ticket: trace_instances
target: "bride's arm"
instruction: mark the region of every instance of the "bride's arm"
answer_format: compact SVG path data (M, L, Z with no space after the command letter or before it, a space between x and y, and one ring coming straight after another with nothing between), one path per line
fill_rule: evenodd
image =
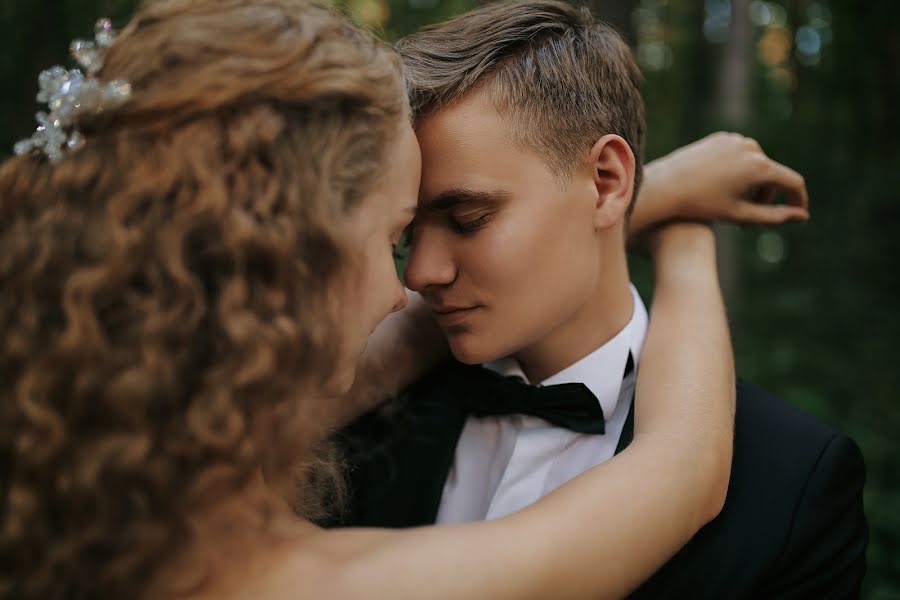
M634 442L618 456L576 478L527 509L495 521L397 531L353 529L324 531L312 537L294 571L310 573L304 597L375 598L510 598L611 598L623 596L655 571L704 524L716 516L723 505L730 469L735 390L731 347L715 269L714 239L707 227L687 224L669 227L656 239L657 286L638 378Z

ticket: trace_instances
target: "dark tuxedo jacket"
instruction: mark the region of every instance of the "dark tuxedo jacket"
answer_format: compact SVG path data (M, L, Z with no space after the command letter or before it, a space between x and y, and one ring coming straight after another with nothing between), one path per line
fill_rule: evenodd
M731 599L736 598L857 598L864 573L868 534L861 498L865 475L861 452L852 440L800 412L759 388L740 381L738 385L734 456L729 491L722 513L697 533L693 539L630 597L639 598ZM467 369L476 368L449 362L415 385L402 403L386 415L383 410L363 417L342 434L350 450L352 499L344 516L329 525L407 527L434 523L446 477L453 461L456 445L467 416L460 401ZM618 444L619 451L630 443L633 430L629 421Z

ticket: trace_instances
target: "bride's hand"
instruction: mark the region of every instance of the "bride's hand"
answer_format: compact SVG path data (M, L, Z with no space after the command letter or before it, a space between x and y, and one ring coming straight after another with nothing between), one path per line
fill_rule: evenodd
M634 234L672 219L696 220L705 222L724 221L773 225L795 220L805 221L809 218L807 189L803 177L791 169L767 157L757 142L740 134L718 132L677 150L645 166L644 179L629 227L629 233ZM780 191L788 201L783 204L771 204Z

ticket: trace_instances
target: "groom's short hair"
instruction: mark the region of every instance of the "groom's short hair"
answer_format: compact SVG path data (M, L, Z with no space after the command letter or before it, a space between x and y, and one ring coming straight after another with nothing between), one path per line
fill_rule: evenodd
M476 91L483 92L501 115L509 120L516 140L538 151L556 174L566 177L572 174L596 140L609 133L620 135L630 146L636 158L635 194L640 183L644 128L644 108L640 90L642 76L626 43L611 27L595 19L588 8L556 0L503 0L485 5L443 23L428 26L398 42L397 48L403 59L413 109L416 117L424 117Z

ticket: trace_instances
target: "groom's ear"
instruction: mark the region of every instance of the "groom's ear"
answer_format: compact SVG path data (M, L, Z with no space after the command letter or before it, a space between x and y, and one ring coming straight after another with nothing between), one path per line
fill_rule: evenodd
M589 153L587 166L591 169L594 183L598 194L594 214L594 225L599 229L606 229L619 223L623 223L631 201L634 188L635 166L635 158L630 146L621 136L609 134L600 138L592 147Z

